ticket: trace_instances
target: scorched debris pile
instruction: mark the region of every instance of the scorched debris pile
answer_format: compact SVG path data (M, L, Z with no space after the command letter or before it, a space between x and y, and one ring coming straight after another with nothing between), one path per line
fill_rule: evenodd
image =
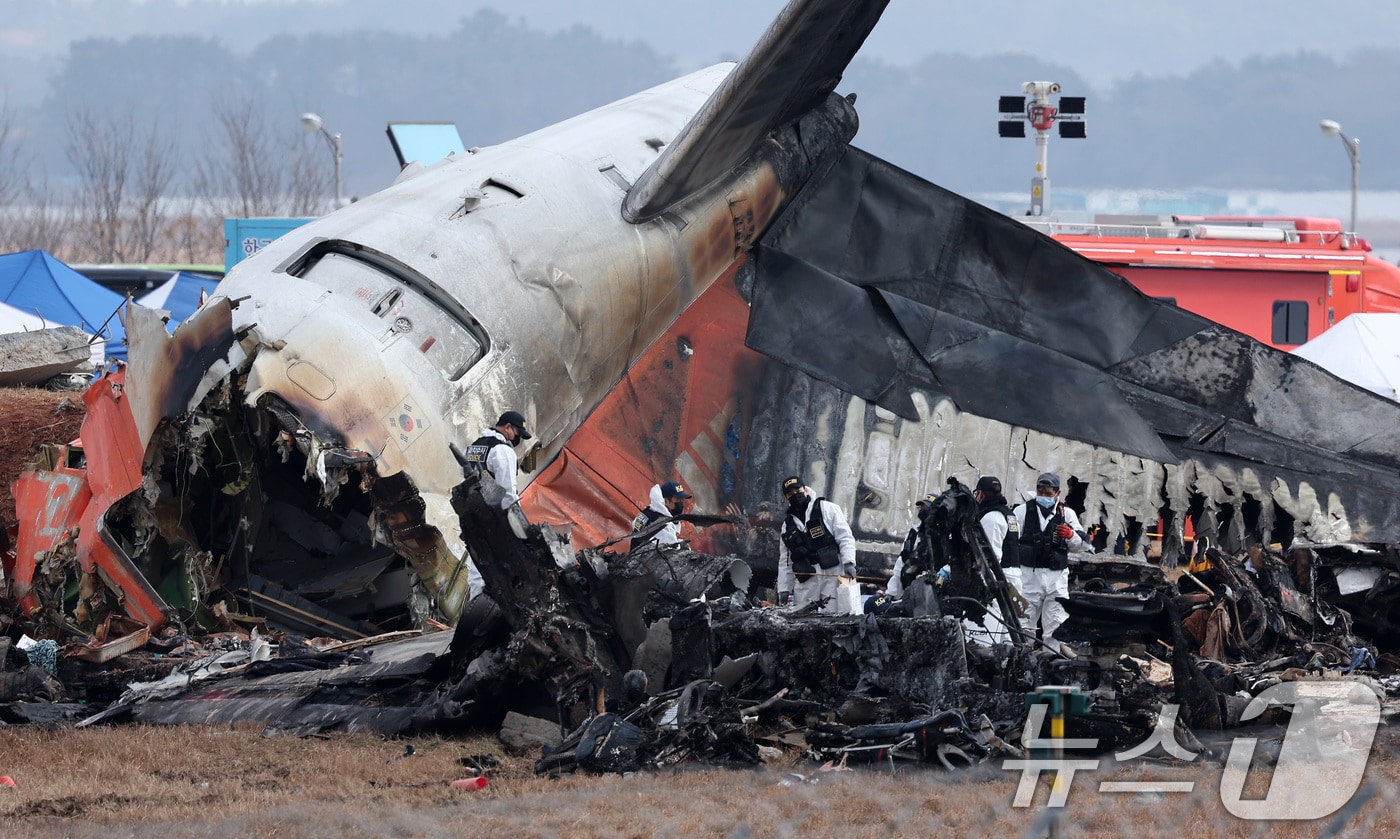
M1258 546L1237 558L1209 548L1174 582L1159 567L1128 558L1084 555L1076 560L1068 620L1057 633L1073 655L1053 655L1019 630L995 646L968 641L964 622L992 620L985 604L998 599L1014 610L974 516L968 489L953 480L924 528L951 568L945 584L931 574L925 613L907 618L878 614L828 616L764 603L770 581L750 574L741 559L650 547L631 555L591 549L575 554L554 527L531 524L487 501L476 476L468 476L452 497L465 539L486 584L454 631L406 631L351 642L309 638L277 629L277 617L228 616L232 630L209 632L193 622L155 634L100 614L107 637L87 637L69 613L41 625L64 644L51 672L15 642L38 625L7 599L0 683L0 718L7 723L134 720L151 724L253 722L302 735L331 730L371 730L388 734L493 729L509 744L540 749L537 772L630 771L692 763L750 765L793 745L822 760L920 762L953 767L1020 753L1026 693L1043 684L1074 685L1088 695L1088 712L1070 718L1068 736L1097 736L1102 749L1142 742L1168 702L1181 705L1177 741L1197 745L1190 731L1237 725L1250 696L1282 680L1350 678L1397 690L1396 659L1354 635L1353 617L1339 605L1333 567L1311 550L1277 556Z

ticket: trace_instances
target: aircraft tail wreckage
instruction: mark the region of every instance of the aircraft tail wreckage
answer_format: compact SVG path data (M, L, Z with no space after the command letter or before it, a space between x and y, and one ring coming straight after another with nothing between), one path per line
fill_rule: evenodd
M710 525L688 535L695 551L744 559L758 588L770 583L777 552L773 508L780 478L793 472L849 513L863 573L885 573L909 524L912 501L955 482L996 474L1008 489L1029 490L1041 470L1065 475L1067 501L1143 576L1144 531L1162 526L1162 564L1176 565L1187 520L1221 550L1221 561L1280 542L1303 576L1258 594L1260 621L1270 595L1298 606L1297 592L1351 608L1358 625L1390 635L1387 603L1400 584L1400 407L1300 360L1138 292L1121 278L1031 230L854 148L855 100L833 90L886 3L794 0L741 63L709 68L509 142L405 170L393 186L286 235L238 266L197 314L168 335L155 312L128 312L129 366L114 366L88 390L81 445L51 447L14 488L22 528L5 573L15 622L39 636L105 644L110 619L128 619L159 637L184 629L246 632L252 626L350 640L458 623L452 658L490 656L490 625L511 629L510 667L527 669L554 700L596 675L611 696L651 631L637 612L659 571L575 551L621 536L652 483L679 474ZM462 471L454 457L505 409L521 410L537 437L522 458L524 493L514 524L463 510ZM805 635L748 615L713 633L738 655L766 635L790 640L793 659L767 668L803 680ZM709 680L709 617L670 616L679 671ZM956 655L933 662L921 687L899 687L910 700L947 708L968 666ZM393 683L439 677L442 641L416 641L382 673ZM456 680L446 696L403 695L388 729L450 710L476 690ZM841 636L851 664L882 661L901 629L857 628ZM975 752L972 720L922 722ZM672 607L719 578L669 581ZM1180 628L1165 617L1133 625L1140 635ZM613 577L632 581L626 595L597 593ZM537 527L541 521L572 528L572 544ZM1271 611L1270 638L1289 634L1287 619ZM880 677L871 664L845 688ZM517 542L552 562L522 560ZM1330 605L1308 613L1329 626Z
M1394 401L1378 399L1306 362L1137 291L1117 276L1014 221L851 148L822 182L807 186L757 247L748 346L913 422L922 419L910 393L949 399L960 411L1169 466L1227 473L1257 504L1274 500L1296 522L1296 534L1317 542L1399 542L1400 435ZM1277 522L1265 514L1251 529L1268 536Z

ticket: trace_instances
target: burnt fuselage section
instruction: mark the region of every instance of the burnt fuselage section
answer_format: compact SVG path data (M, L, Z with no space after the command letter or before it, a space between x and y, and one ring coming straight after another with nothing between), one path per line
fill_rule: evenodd
M172 567L193 564L180 590L227 584L245 601L304 625L348 635L434 616L455 621L475 591L469 562L448 498L462 475L450 449L466 447L506 407L523 412L539 446L522 457L523 484L558 454L571 434L645 350L689 304L746 251L805 180L828 164L855 132L852 104L836 96L762 142L740 169L648 222L628 223L619 211L625 192L730 71L719 65L508 143L406 170L394 186L286 235L236 267L204 308L168 338L154 316L131 313L129 382L111 409L129 433L115 457L126 477L90 513L106 527L113 565L126 565L155 589ZM154 624L170 604L152 590L139 618ZM313 608L332 600L356 605L325 615ZM399 604L393 616L380 611L390 599Z

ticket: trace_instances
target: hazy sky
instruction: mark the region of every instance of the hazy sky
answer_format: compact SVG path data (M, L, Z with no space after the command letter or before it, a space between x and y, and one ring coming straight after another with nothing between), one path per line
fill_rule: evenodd
M1400 2L1389 0L1177 0L1171 3L1080 0L1035 3L1022 0L893 0L862 55L906 65L931 52L957 52L977 56L1010 51L1034 53L1048 62L1071 67L1095 87L1138 72L1154 75L1180 74L1216 59L1235 61L1251 55L1315 50L1342 59L1353 50L1400 43ZM371 14L346 15L341 0L178 0L194 14L162 7L158 14L134 13L124 0L0 0L0 63L60 55L73 37L190 34L219 38L234 45L289 31L385 28L422 34L440 32L485 6L547 31L583 23L610 37L644 40L688 70L743 53L783 5L784 0L397 0L373 4Z
M1012 51L1030 53L1076 70L1092 84L1101 85L1134 73L1179 74L1216 59L1235 61L1250 55L1316 50L1338 58L1366 46L1395 46L1400 40L1400 2L1389 0L1273 0L1267 4L1253 0L1180 0L1169 3L1126 2L1122 0L1059 0L1047 3L1006 0L938 2L934 0L892 0L861 55L907 65L932 52L958 52L976 56ZM588 3L575 0L463 0L461 8L497 7L542 29L582 22L608 35L646 40L687 66L708 63L727 52L741 53L783 7L785 0L597 0Z

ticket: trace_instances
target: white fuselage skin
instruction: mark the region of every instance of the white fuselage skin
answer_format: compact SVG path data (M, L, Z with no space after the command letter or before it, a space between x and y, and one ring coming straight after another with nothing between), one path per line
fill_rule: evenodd
M408 473L427 504L425 519L442 534L437 550L409 559L446 616L456 619L466 601L463 549L448 498L462 475L448 444L464 447L507 408L523 412L541 448L538 464L547 464L636 359L747 246L730 206L755 209L748 231L762 230L785 201L762 154L734 176L653 221L630 225L619 213L626 186L636 180L704 102L732 66L718 65L512 141L406 171L395 185L283 236L236 267L219 287L220 296L236 302L234 329L251 328L235 353L253 358L245 398L252 405L264 394L274 393L294 409L322 446L340 445L375 455L378 476ZM329 287L289 273L325 243L363 252L400 267L398 282ZM485 352L466 369L441 359L464 322L485 339ZM406 277L419 291L385 292ZM456 326L439 330L443 309L452 310ZM307 472L318 469L313 451Z

